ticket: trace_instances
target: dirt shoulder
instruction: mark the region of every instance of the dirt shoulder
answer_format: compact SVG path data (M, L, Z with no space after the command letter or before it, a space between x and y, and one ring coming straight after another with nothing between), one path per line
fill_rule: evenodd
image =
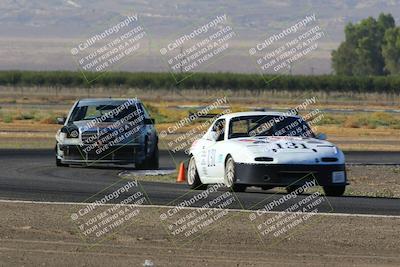
M169 208L148 208L141 207L139 215L123 229L113 235L105 241L93 247L89 247L80 237L74 224L70 219L71 211L82 207L75 205L63 205L7 203L0 202L0 266L156 266L292 266L296 265L333 266L400 266L399 250L400 246L398 227L400 219L391 217L353 217L316 215L313 219L307 222L307 226L281 242L261 243L253 224L249 223L248 213L230 211L228 218L182 247L177 246L173 237L167 233L159 219L161 214Z
M400 185L399 181L400 173L400 166L376 166L372 165L368 166L353 166L351 165L346 167L348 180L350 184L346 187L345 196L381 197L390 198L400 198ZM175 173L167 175L150 176L142 176L138 177L134 172L125 174L121 177L128 179L138 179L144 181L150 181L171 183L175 183L177 174ZM275 188L268 191L270 192L286 192L284 188ZM323 193L322 189L320 187L316 187L309 190L308 192L313 192L317 191ZM247 190L253 190L252 188Z

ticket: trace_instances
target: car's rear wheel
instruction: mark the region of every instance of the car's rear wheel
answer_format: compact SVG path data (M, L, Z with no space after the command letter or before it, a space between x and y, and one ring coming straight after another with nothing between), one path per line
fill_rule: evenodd
M159 153L158 144L156 144L156 145L153 152L151 157L149 158L148 163L148 168L154 170L159 169Z
M346 186L323 186L323 189L326 196L342 196L344 194Z
M190 157L187 173L187 183L191 189L202 190L203 190L207 189L207 185L202 183L201 181L196 167L194 155Z
M230 189L235 192L243 192L245 191L247 186L242 184L236 184L236 176L235 163L232 157L230 156L228 156L228 157L225 164L224 181L224 184Z
M136 163L135 166L138 169L142 170L146 169L151 170L159 169L159 152L158 145L157 143L152 154L150 157L146 157L144 161L141 163ZM145 150L146 151L147 149L147 145L146 143Z

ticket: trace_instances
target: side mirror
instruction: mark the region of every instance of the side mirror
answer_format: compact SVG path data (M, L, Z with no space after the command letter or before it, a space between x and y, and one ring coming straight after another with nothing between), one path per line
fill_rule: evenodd
M216 142L218 138L218 135L216 131L213 131L209 132L209 133L207 137L207 141L208 140Z
M65 123L66 119L65 117L58 117L57 119L57 123L61 125L63 125Z
M317 139L322 140L326 140L327 139L327 135L323 133L318 133L316 136Z
M151 118L145 118L144 120L144 124L147 125L151 125L155 124L155 120Z

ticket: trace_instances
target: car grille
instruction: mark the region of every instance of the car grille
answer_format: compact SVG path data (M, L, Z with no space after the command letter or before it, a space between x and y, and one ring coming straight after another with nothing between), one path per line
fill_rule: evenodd
M120 134L119 135L117 130L113 131L117 134L114 135L112 131L99 135L95 132L83 132L82 135L82 141L84 145L94 144L95 143L106 144L112 142L114 142L118 137L122 137L118 140L120 140L124 141L125 139L123 136L124 133ZM118 143L125 143L123 142L115 142Z
M97 132L83 132L81 136L82 136L82 142L85 144L91 144L97 142L98 139Z
M136 151L135 147L128 145L123 145L119 146L115 146L111 149L104 151L100 153L96 153L96 149L89 150L89 152L85 153L84 147L76 146L66 146L62 148L64 155L64 160L79 160L83 161L88 160L105 160L114 161L121 160L134 161Z
M278 177L280 181L291 182L295 182L298 180L308 177L313 177L309 174L312 173L316 173L314 172L279 172L278 175Z

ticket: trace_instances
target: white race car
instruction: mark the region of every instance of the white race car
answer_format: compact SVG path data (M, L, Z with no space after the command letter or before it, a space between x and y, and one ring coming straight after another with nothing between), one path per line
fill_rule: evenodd
M266 190L275 187L285 187L290 192L299 189L307 181L316 179L316 185L322 186L326 195L333 196L339 196L344 193L347 182L344 154L339 148L327 141L324 134L315 135L307 123L300 116L274 112L239 112L221 116L215 121L202 138L193 143L190 150L190 159L187 172L187 182L192 189L205 189L207 184L222 183L234 191L243 191L249 186L258 186Z

